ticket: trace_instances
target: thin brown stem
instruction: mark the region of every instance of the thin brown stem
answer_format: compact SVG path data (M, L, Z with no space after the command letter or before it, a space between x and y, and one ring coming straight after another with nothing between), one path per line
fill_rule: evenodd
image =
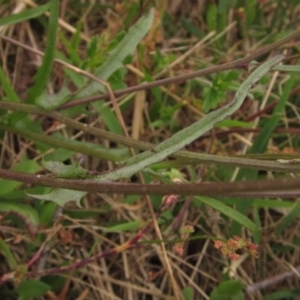
M271 180L258 180L246 182L232 182L185 184L142 184L99 181L90 179L82 180L74 179L74 180L58 178L51 175L40 175L30 174L8 170L0 169L0 178L22 182L36 185L90 192L96 192L109 194L144 195L148 194L159 195L167 195L171 194L182 195L193 195L212 196L229 197L235 195L242 197L249 197L258 196L275 198L279 197L277 194L287 193L292 198L300 193L300 178L290 178Z

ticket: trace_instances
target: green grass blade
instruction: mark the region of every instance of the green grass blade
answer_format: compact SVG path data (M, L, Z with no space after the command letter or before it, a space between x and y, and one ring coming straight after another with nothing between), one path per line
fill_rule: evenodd
M38 17L44 13L49 9L50 3L48 3L44 5L41 5L37 7L23 11L19 13L8 16L0 19L0 26L16 24L30 19Z
M35 81L34 85L28 92L29 102L34 102L37 97L42 94L44 88L47 83L51 73L53 62L55 55L56 41L56 37L58 25L59 11L59 0L51 0L50 5L50 14L48 26L48 35L47 42L42 64L39 69L35 77Z
M35 209L28 205L17 204L11 203L7 203L1 202L0 208L0 212L4 212L11 213L15 215L25 223L31 235L36 234L39 228L39 219L37 211Z
M14 270L17 268L17 261L15 259L13 254L8 246L2 238L0 240L0 251L5 257L11 269Z
M284 216L280 222L279 226L276 229L276 234L281 234L283 230L284 230L294 221L299 217L300 213L300 203L295 203L293 208L292 209L288 214Z
M292 75L288 81L286 83L284 87L283 92L275 108L271 118L267 121L265 125L260 132L254 142L252 147L251 148L250 153L259 153L263 152L266 148L268 142L271 137L272 134L278 125L279 122L281 118L287 101L294 84L294 75Z
M258 228L252 221L242 214L234 209L228 206L217 200L211 198L205 197L194 197L195 199L200 201L205 204L210 206L227 216L231 219L234 220L243 226L247 228L252 232L255 233L259 233L259 229Z
M1 85L6 94L7 98L8 98L7 100L11 102L19 103L20 101L19 97L18 96L11 85L8 79L4 73L2 68L0 65L0 79Z

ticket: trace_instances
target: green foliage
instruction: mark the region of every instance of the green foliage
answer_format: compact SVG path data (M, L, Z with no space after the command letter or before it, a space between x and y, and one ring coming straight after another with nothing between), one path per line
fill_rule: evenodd
M133 221L129 222L128 221L124 222L120 223L122 224L113 225L115 226L106 227L104 230L104 232L124 232L128 231L130 232L134 232L140 228L141 228L141 225L143 225L143 222L139 221Z
M41 15L46 12L49 8L50 7L50 3L46 3L48 4L38 6L34 8L25 10L20 12L6 17L2 17L0 21L0 26L2 26L6 25L6 26L22 22L30 19L35 18Z
M46 284L41 281L35 280L30 280L22 282L17 286L16 291L19 295L19 296L18 300L25 300L35 298L39 298L43 297L46 293L47 291L51 290L51 286L50 286Z
M59 93L50 95L45 93L43 93L39 96L36 99L36 104L41 107L47 110L52 110L62 105L67 102L71 99L71 92L64 86Z
M282 114L292 88L294 83L294 77L293 74L285 84L283 92L273 112L271 117L264 126L261 131L256 138L253 144L248 153L262 153L265 149L270 138L273 132L277 126ZM237 180L240 180L246 178L249 180L252 180L256 178L258 174L257 170L243 170L238 173ZM240 234L242 228L241 225L234 222L232 226L231 233L232 235L236 235ZM244 214L245 214L249 207L249 204L239 203L237 206L237 210Z
M255 224L251 221L244 215L242 214L230 207L217 200L211 198L203 197L195 197L195 199L203 203L212 207L218 211L229 217L230 219L234 220L238 223L247 228L251 231L255 233L259 233L259 230Z
M191 287L187 287L183 289L182 292L183 296L185 300L191 300L195 299L194 296L194 292L192 288Z
M70 165L66 165L61 162L53 161L43 161L42 164L46 169L54 174L59 178L74 179L78 178L83 179L88 177L88 171L81 167L78 163Z
M290 300L297 299L300 293L300 289L295 289L293 290L284 290L278 291L264 297L263 300Z
M140 41L146 34L151 27L154 15L154 12L151 10L147 15L142 17L137 23L130 28L128 32L118 44L110 52L109 50L108 56L104 62L97 68L95 70L94 74L103 80L108 80L109 78L114 72L123 67L123 61L130 55L131 55ZM98 85L100 83L92 82L78 93L78 97L90 96L100 91L104 91L103 87ZM95 46L93 46L91 51L89 52L94 53Z
M183 105L182 103L178 103L178 104L167 106L168 105L162 106L159 110L159 118L158 118L153 122L150 124L155 128L159 128L167 126L169 126L172 128L177 127L177 123L175 119L173 117L176 111L178 111Z
M296 221L299 216L300 212L300 205L299 203L295 203L291 209L290 212L285 215L281 220L277 228L276 229L276 234L281 234L288 226L292 224L292 222Z
M220 102L224 102L226 100L226 96L228 92L228 90L236 88L236 84L232 84L234 83L232 82L238 78L238 73L235 71L231 71L227 73L222 73L212 76L212 86L208 87L207 86L203 88L203 96L204 100L203 107L204 112L207 112L212 109L215 109Z
M53 62L55 56L56 42L56 35L58 26L59 10L59 0L51 0L50 5L50 13L48 29L48 33L47 42L42 64L39 68L37 73L35 76L35 83L33 87L28 91L28 98L31 103L35 101L37 97L41 95L49 79L51 73Z
M227 280L219 284L219 286L214 289L210 296L210 300L244 300L243 288L243 284L241 282L233 280Z
M0 212L4 212L14 214L25 223L31 235L33 235L37 233L39 226L39 218L37 213L36 210L31 207L32 206L16 203L18 204L12 203L6 203L2 201L1 200Z
M102 117L105 124L109 131L112 132L122 135L123 135L123 132L121 126L118 121L116 115L111 109L110 107L106 105L106 102L102 101L96 101L98 102L94 104L95 109L97 110Z
M64 207L67 203L71 202L75 202L75 203L79 208L81 207L80 200L88 193L84 192L77 191L65 189L53 189L50 193L46 194L37 195L35 194L31 194L27 193L28 196L41 200L51 201L57 204L62 207Z
M6 94L7 98L6 100L8 101L15 102L20 102L20 100L17 94L14 90L9 81L5 75L0 65L0 79L1 85Z
M12 168L16 171L30 173L35 173L41 170L41 168L34 160L24 159L18 164ZM15 190L22 185L22 183L15 181L0 179L0 183L1 187L0 192L0 196L5 196L12 193Z
M6 258L11 269L14 270L17 268L17 262L14 257L14 256L9 247L2 238L1 240L0 238L0 251L5 257Z
M86 69L92 72L94 72L96 68L97 68L103 64L108 57L110 52L113 51L126 35L125 31L120 31L109 44L108 41L108 36L104 34L100 36L94 36L91 40L87 47L87 51L88 59L81 64L81 68Z
M206 20L208 28L211 31L215 31L217 28L217 9L216 5L212 5L214 4L210 5L209 4L206 14Z

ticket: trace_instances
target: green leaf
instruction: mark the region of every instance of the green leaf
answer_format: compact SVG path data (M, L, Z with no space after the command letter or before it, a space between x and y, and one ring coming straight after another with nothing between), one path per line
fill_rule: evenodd
M194 300L195 298L193 289L191 287L187 287L183 289L182 292L183 296L185 300Z
M110 107L106 106L104 101L100 100L101 101L97 101L94 105L95 109L98 111L106 126L108 128L110 132L113 132L117 134L123 135L123 132L122 128L119 123L115 113L112 111L111 111Z
M185 29L190 33L195 36L199 39L201 40L203 39L205 35L203 31L201 31L199 27L194 25L191 21L191 20L185 18L185 19L182 20L182 24Z
M20 100L17 94L14 89L11 85L8 79L4 73L2 68L0 65L0 80L1 86L6 94L7 97L9 102L13 102L17 103L21 101ZM4 98L3 100L5 100Z
M274 67L274 70L284 72L295 72L299 73L300 71L300 65L281 65Z
M300 294L300 288L293 290L284 290L278 291L264 297L263 300L280 300L293 299L297 299Z
M259 233L259 229L257 227L252 221L242 214L234 209L226 205L219 201L212 198L204 197L195 197L195 198L203 203L212 207L220 212L225 215L234 220L238 223L247 228L251 231L255 233Z
M36 161L32 160L23 160L17 165L12 169L15 171L31 173L35 173L41 170L41 166L38 165ZM17 188L21 186L23 183L15 181L3 179L0 179L0 187L1 185L0 192L0 196L3 196L9 194Z
M0 211L0 212L4 212L11 213L15 215L23 221L26 225L31 235L33 235L38 232L39 224L39 218L37 213L35 209L28 205L21 204L7 203L3 203L1 200Z
M57 177L62 178L71 179L80 178L82 179L87 177L89 173L86 169L82 168L78 163L71 165L65 165L64 163L56 161L42 161L42 165L49 171L55 174Z
M216 107L218 103L220 96L218 89L216 87L212 86L213 87L205 87L203 90L203 99L204 97L203 109L206 113L211 109Z
M233 280L228 280L219 284L219 286L215 288L212 292L210 296L210 300L243 300L244 298L243 289L243 285L241 282Z
M14 257L14 256L5 242L1 237L0 240L0 251L5 257L7 261L8 262L11 269L14 270L17 268L17 262Z
M85 196L87 192L76 191L65 189L54 189L48 194L43 195L27 194L27 195L34 198L41 200L53 201L55 203L63 207L69 202L75 201L73 202L75 202L77 206L81 208L80 202L81 198Z
M48 285L40 281L36 280L29 280L27 281L22 282L17 286L16 290L19 295L19 296L18 300L25 300L33 298L40 298L45 295L47 291L51 290L51 286Z
M35 18L41 15L49 9L50 3L46 3L48 4L43 5L17 13L6 17L2 17L0 20L0 26L7 25L5 26L10 25L18 23L24 21L34 18Z
M216 125L216 128L227 127L232 127L247 128L251 128L253 127L253 123L251 123L235 120L227 119L222 121Z
M250 152L248 153L260 153L264 151L269 140L273 132L276 128L277 127L280 120L287 101L288 101L290 93L294 85L295 78L294 73L290 78L285 84L283 90L283 92L276 106L270 119L269 118L265 125L260 132L254 142Z
M100 67L95 70L95 75L105 81L117 70L123 66L123 61L128 55L132 55L136 47L149 30L152 24L154 16L154 11L150 9L150 12L144 16L133 26L129 30L127 34L117 46L111 51L109 53L108 57L104 63ZM80 92L78 93L78 97L90 96L93 94L104 91L104 88L97 82L92 82Z
M128 231L132 232L136 231L140 227L143 222L141 221L130 221L132 222L127 222L119 224L109 227L104 228L104 232L121 232Z
M73 84L75 84L77 88L81 88L84 87L85 83L85 79L83 75L76 72L67 68L64 68L63 70L65 74L69 77ZM63 61L64 61L70 64L74 64L74 60L76 62L78 66L82 63L79 57L76 56L77 54L78 53L74 54L70 53L71 60L67 59L65 55L62 53L58 51L56 51L56 57ZM67 47L69 46L65 45L67 49L69 48ZM74 51L76 50L72 49L73 52L76 52ZM71 52L70 49L69 52Z
M34 102L37 97L41 95L47 83L51 73L54 58L55 54L56 42L56 36L58 24L59 12L59 0L51 0L50 5L50 13L48 29L48 34L46 46L45 53L42 64L39 68L37 73L35 76L35 82L32 88L28 89L28 94L29 102Z
M255 19L256 12L256 8L257 2L256 0L248 0L245 2L246 6L245 9L247 22L247 26L250 27Z
M94 36L89 43L86 50L87 50L87 54L89 58L91 58L96 54L98 41L98 37L96 36Z
M299 217L300 213L300 203L295 203L294 206L290 212L282 218L277 228L276 229L276 234L281 234L283 230L284 230L294 221Z
M50 94L43 93L39 96L36 99L35 103L39 106L47 110L53 110L58 107L69 101L71 98L72 94L64 85L60 91L60 92L53 94L48 95Z
M217 28L217 9L216 5L211 4L210 6L209 4L206 14L206 20L208 28L211 31L215 31Z

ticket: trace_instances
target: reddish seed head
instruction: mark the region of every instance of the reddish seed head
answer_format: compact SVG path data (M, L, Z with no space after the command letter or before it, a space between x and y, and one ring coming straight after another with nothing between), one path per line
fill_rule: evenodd
M223 245L223 242L218 240L216 240L214 244L214 246L216 249L220 249Z

